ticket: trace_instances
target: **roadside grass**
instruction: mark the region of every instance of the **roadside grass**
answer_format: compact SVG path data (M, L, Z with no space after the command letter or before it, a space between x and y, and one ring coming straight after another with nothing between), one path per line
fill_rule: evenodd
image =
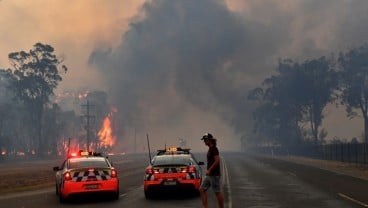
M21 164L0 164L0 195L17 192L26 191L36 190L37 189L53 187L55 183L55 174L51 167L58 165L54 162L49 161L47 162L29 162Z

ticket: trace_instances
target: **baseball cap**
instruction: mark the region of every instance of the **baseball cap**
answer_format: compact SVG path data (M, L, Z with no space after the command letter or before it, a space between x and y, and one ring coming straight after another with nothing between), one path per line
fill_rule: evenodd
M213 139L213 137L211 133L207 133L203 135L201 139L201 140L208 139Z

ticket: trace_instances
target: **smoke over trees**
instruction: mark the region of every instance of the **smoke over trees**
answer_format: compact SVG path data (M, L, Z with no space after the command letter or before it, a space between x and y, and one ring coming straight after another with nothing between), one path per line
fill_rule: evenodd
M257 101L258 105L253 113L254 117L254 131L258 138L262 138L266 137L268 142L291 146L308 142L315 144L323 144L327 141L324 140L328 133L324 129L320 129L324 118L324 110L328 103L334 102L338 104L340 103L346 107L346 112L348 117L353 117L362 114L364 119L365 132L364 141L368 143L367 136L368 129L367 126L367 101L368 77L367 46L365 43L363 46L353 49L346 53L340 53L338 60L326 60L325 56L317 59L308 60L300 64L291 60L282 60L276 70L278 74L265 79L262 87L255 88L248 95L249 101ZM259 140L258 144L264 142L264 140ZM360 113L356 111L360 109Z
M10 89L14 96L16 102L22 111L20 123L21 122L26 125L19 125L27 128L26 135L22 135L22 137L28 137L29 141L23 144L26 148L27 152L31 150L36 150L37 154L42 155L46 154L47 149L46 148L47 141L42 134L43 130L42 120L44 116L45 109L49 103L51 94L53 95L54 90L62 79L58 67L62 62L62 60L54 55L54 48L49 45L40 43L36 43L33 48L28 52L23 51L17 52L13 52L9 54L9 59L13 68L7 71L9 82L8 89ZM65 72L67 71L67 67L63 64L60 69Z
M1 12L13 19L29 19L20 26L9 20L2 20L3 29L8 33L2 33L1 44L6 49L33 43L35 37L51 41L63 51L67 51L68 63L72 63L73 69L59 83L57 90L100 90L106 92L106 96L101 93L93 104L104 106L96 110L96 117L106 113L107 103L113 104L118 110L113 121L118 128L117 140L126 147L133 149L133 136L144 138L148 132L160 147L166 141L177 145L178 137L187 139L189 146L199 147L198 135L209 131L220 137L219 143L225 150L239 150L239 138L243 138L243 144L248 145L250 140L258 142L262 139L275 137L297 143L307 140L318 144L335 136L352 134L360 139L359 119L340 121L345 118L343 112L329 116L330 108L334 95L330 96L334 77L329 78L331 70L341 70L342 61L331 68L330 60L319 58L332 52L344 51L348 48L359 46L366 40L368 30L365 26L368 19L367 5L364 1L320 0L250 1L226 0L180 1L172 0L153 0L135 4L134 9L124 16L128 2L114 2L107 4L89 4L79 1L69 5L61 1L46 5L36 1L25 6L18 2L16 6L10 0L3 3L9 6L0 8ZM2 87L1 105L4 121L0 127L4 129L0 134L9 136L1 142L22 147L22 151L38 146L37 138L28 139L30 134L37 135L35 128L25 124L30 118L26 108L22 108L21 103L10 100L13 92ZM81 139L87 135L74 133L85 130L77 112L64 111L48 105L43 117L51 120L49 124L61 125L63 138L73 135ZM249 91L260 85L264 79L268 81L255 94L270 93L267 88L286 98L274 97L251 102L247 98ZM44 17L61 7L66 9L61 12L54 12L59 22L48 28L50 22ZM48 142L53 131L45 130L42 134ZM0 86L13 85L11 79L4 78ZM73 122L52 121L54 115ZM255 121L257 132L262 131L257 137L251 131ZM359 114L355 100L350 109ZM75 9L84 6L85 10L75 15ZM292 92L289 87L305 91L305 93ZM7 54L0 59L0 65L6 62ZM16 115L6 108L6 104L11 106ZM79 123L78 127L72 128L70 123ZM74 102L74 110L82 107ZM22 132L12 130L21 127ZM69 22L78 16L78 21ZM340 128L347 123L349 128ZM44 143L49 150L51 144ZM252 112L257 115L253 121ZM293 62L285 62L286 57ZM318 88L322 95L315 92ZM98 21L94 20L98 12ZM2 76L7 76L4 69ZM108 99L106 103L100 100ZM279 57L284 61L278 62Z

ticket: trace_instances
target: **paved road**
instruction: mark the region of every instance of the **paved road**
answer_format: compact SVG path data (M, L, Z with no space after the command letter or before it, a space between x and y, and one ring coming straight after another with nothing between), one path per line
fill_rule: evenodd
M368 181L342 175L311 167L270 158L253 157L240 153L222 153L223 189L227 208L241 208L246 207L263 208L327 208L331 207L335 208L368 207L368 197L367 193ZM144 198L142 182L144 170L147 164L147 158L143 156L128 157L116 158L114 162L118 169L121 182L121 191L120 200L114 201L98 197L86 197L75 199L66 204L59 204L53 188L18 194L0 196L0 207L13 208L31 208L36 207L40 208L53 207L86 207L90 208L111 207L173 207L177 208L186 207L200 207L200 197L175 192L153 200L148 200ZM210 207L216 207L214 195L209 191ZM203 160L205 154L200 154L198 159Z
M368 181L338 174L310 166L305 166L277 159L258 157L253 157L237 154L226 155L226 162L229 170L232 200L233 207L263 207L274 208L278 207L287 208L307 208L316 207L320 208L337 207L341 208L360 207L368 207L368 193L365 191L368 186Z

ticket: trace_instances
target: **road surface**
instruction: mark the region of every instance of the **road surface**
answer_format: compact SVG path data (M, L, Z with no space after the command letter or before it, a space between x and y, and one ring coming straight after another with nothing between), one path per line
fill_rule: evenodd
M267 157L250 156L243 153L222 153L222 174L223 190L225 198L225 207L232 208L242 208L246 207L261 208L330 208L341 208L368 207L368 181L312 167ZM112 159L119 172L121 194L119 200L115 201L102 196L86 196L74 198L65 204L60 204L53 188L51 188L0 196L0 208L18 208L81 207L91 208L128 207L173 207L178 208L201 207L200 197L185 193L172 193L150 200L146 200L143 193L143 175L148 161L145 155L127 155L118 157ZM216 207L216 200L213 193L209 190L209 207ZM205 154L197 154L198 160L204 161Z

